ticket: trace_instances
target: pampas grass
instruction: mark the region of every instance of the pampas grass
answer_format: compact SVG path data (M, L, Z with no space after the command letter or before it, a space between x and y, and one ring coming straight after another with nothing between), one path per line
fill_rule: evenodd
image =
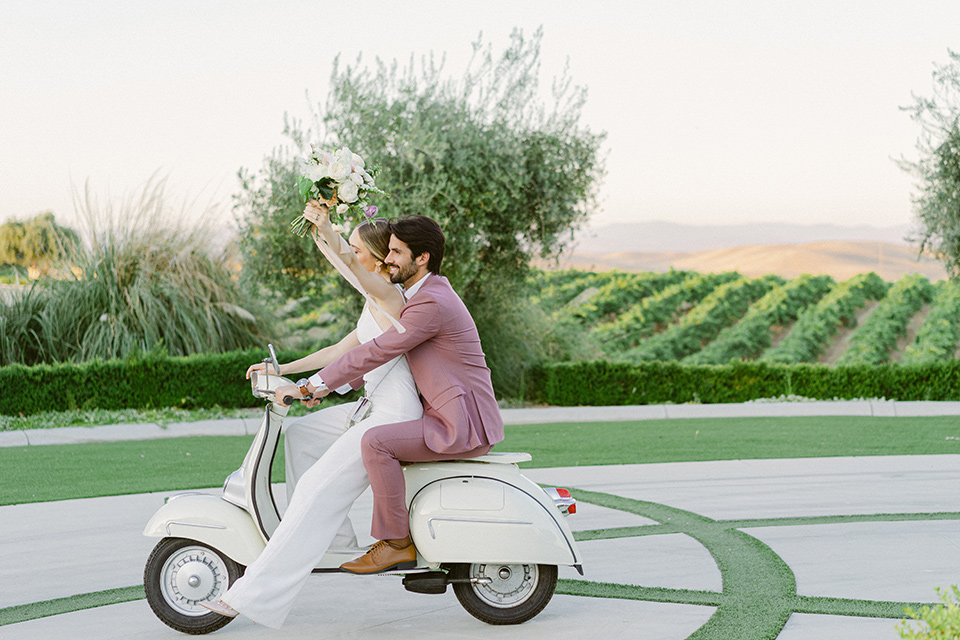
M178 210L170 206L163 179L151 178L139 192L122 200L119 205L98 203L87 184L82 193L74 193L75 206L82 221L81 241L58 279L52 278L37 283L0 304L0 365L120 358L161 349L172 355L226 351L264 345L270 332L267 316L254 302L245 298L231 270L237 264L229 249L215 247L215 209L207 206L197 219L188 220L186 204Z

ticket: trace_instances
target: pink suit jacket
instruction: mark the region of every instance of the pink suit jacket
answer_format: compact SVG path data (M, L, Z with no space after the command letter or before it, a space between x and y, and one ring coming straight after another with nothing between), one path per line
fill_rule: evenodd
M335 389L360 377L365 373L401 354L405 354L424 404L424 440L430 450L440 453L457 453L500 442L504 437L503 421L494 395L489 369L486 365L475 323L462 301L444 277L431 274L402 309L399 319L407 331L400 333L392 327L376 338L352 349L318 373L328 388Z

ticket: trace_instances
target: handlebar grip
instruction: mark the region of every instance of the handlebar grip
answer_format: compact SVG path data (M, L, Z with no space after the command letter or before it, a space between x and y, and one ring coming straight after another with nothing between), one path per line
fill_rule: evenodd
M283 403L287 406L291 406L294 401L301 400L309 400L314 399L312 395L295 397L287 395L283 399Z

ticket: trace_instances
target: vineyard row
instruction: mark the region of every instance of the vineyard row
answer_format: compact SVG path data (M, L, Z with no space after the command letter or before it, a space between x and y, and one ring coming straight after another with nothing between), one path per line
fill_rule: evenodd
M874 365L893 361L917 365L957 358L960 341L960 283L952 281L931 282L920 274L909 274L890 284L874 273L863 273L839 283L829 276L805 275L788 280L773 275L750 279L735 273L705 274L672 270L665 273L586 272L569 270L538 273L534 280L537 295L534 301L559 322L575 322L581 326L586 340L590 340L608 361L635 363L658 361L691 364L724 364L737 361L758 361L776 364L819 363L843 365Z

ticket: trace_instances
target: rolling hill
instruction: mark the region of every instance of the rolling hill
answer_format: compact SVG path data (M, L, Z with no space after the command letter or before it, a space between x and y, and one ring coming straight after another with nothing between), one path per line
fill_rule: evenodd
M734 271L753 278L771 273L786 278L793 278L804 273L815 275L829 275L841 281L859 273L874 271L886 281L895 281L907 273L919 273L934 281L946 278L946 272L941 264L925 256L918 260L916 248L910 245L884 242L823 241L804 244L779 244L739 246L690 252L618 251L607 253L589 253L576 251L561 257L555 267L600 271L614 270L663 272L670 268L707 273Z

